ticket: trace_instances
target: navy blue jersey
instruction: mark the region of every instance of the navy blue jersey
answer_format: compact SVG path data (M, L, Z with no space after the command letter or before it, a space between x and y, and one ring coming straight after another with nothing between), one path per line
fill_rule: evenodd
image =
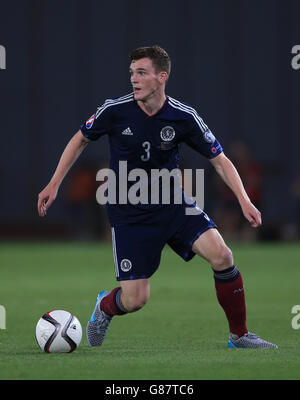
M96 112L89 120L82 124L80 128L84 136L91 140L96 140L107 134L109 138L110 148L110 169L114 171L117 177L119 176L119 161L127 161L127 172L139 168L149 173L155 169L166 169L170 171L179 168L179 144L186 143L205 157L210 159L215 157L223 151L221 146L207 126L193 108L168 96L163 106L155 115L149 116L139 107L132 94L114 99L108 99ZM173 205L159 204L132 204L107 204L109 220L112 226L124 225L132 223L147 222L152 223L158 210L165 211ZM128 182L128 190L133 183Z

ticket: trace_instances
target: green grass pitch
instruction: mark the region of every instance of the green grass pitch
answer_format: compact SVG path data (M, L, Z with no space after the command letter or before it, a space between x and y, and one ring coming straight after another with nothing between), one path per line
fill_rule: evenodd
M85 326L93 310L96 296L100 290L113 288L118 285L114 277L113 256L110 244L85 243L1 243L0 248L0 303L6 308L6 329L0 329L0 379L23 380L51 379L148 380L223 380L240 379L275 380L300 378L300 329L293 329L291 323L294 316L291 312L293 306L300 303L300 246L296 244L282 244L232 245L236 265L243 274L246 296L249 330L279 345L279 350L227 349L228 327L224 314L217 302L212 273L206 262L197 257L187 264L168 248L164 250L160 267L151 280L151 297L145 308L136 313L114 318L101 348L88 348L85 336ZM35 342L35 326L41 315L52 309L65 309L76 315L81 322L84 333L81 344L77 350L70 354L47 354L42 352Z

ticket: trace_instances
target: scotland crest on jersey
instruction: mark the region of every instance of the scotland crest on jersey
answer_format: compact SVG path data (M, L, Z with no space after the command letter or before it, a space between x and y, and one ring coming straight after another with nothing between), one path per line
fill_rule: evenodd
M175 132L174 128L170 126L167 126L163 128L160 133L160 136L163 141L168 141L168 142L174 139L175 135Z

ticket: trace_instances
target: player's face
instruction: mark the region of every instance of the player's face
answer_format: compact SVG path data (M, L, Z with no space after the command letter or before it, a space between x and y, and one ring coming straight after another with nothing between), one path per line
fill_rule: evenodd
M164 88L165 79L166 72L156 72L155 68L153 67L152 60L148 58L143 58L138 60L132 61L129 70L131 83L133 87L134 95L135 100L145 102L156 95L160 95Z

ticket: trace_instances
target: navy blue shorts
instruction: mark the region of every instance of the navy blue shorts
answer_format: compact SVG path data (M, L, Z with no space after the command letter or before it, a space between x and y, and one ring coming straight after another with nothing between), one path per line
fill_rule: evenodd
M192 250L192 246L195 240L204 232L209 229L217 227L213 221L203 212L197 215L185 215L184 207L177 206L173 208L172 212L163 213L159 221L152 224L132 224L112 227L112 240L116 279L119 281L124 280L131 280L145 278L149 278L156 271L159 266L163 247L167 244L180 256L186 261L191 260L195 254Z

